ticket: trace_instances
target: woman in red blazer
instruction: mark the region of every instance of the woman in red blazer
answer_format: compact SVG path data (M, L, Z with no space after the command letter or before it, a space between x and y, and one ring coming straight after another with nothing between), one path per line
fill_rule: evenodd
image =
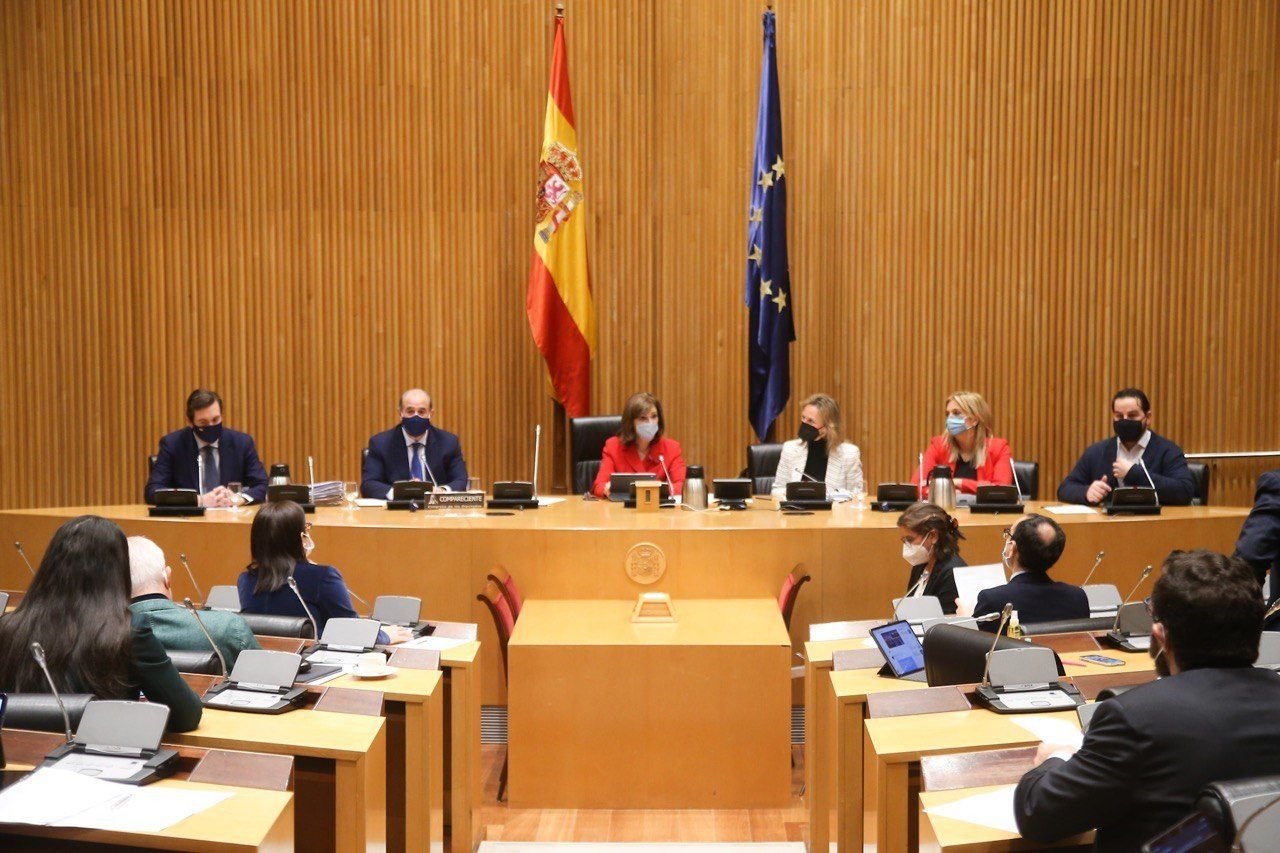
M930 444L924 455L923 466L918 466L913 471L911 482L919 485L922 467L926 482L934 466L945 465L950 469L960 492L973 494L980 485L1013 485L1011 452L1007 441L993 436L993 416L989 405L977 392L961 391L953 394L946 401L946 432L931 439Z
M658 481L666 480L669 472L671 495L680 495L685 477L685 465L679 444L663 435L665 424L661 404L651 393L641 392L631 396L624 409L618 434L608 439L604 446L600 469L592 488L592 494L604 499L609 493L611 475L615 473L651 473Z

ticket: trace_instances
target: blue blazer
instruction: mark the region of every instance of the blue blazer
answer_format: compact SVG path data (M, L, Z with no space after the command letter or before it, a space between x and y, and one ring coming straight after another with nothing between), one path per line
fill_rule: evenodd
M395 482L410 479L407 447L401 427L397 427L375 435L370 439L363 465L361 492L364 497L385 499ZM427 432L425 451L427 463L437 483L454 491L464 491L468 483L467 469L457 436L433 426ZM424 479L430 481L431 477L424 471Z
M1090 612L1087 596L1082 588L1063 582L1055 582L1046 573L1025 571L1004 585L980 591L976 601L973 615L980 616L1000 611L1004 604L1011 602L1021 624L1032 624L1052 621L1089 618ZM979 623L983 630L994 632L999 622Z
M1160 503L1168 505L1190 505L1195 491L1195 484L1187 465L1185 456L1179 445L1153 432L1142 456L1143 465L1133 465L1122 484L1118 484L1112 473L1112 466L1117 457L1117 439L1113 437L1090 445L1057 490L1058 500L1069 503L1085 504L1087 490L1094 481L1104 479L1114 488L1119 485L1143 487L1151 486L1142 468L1146 467L1155 486Z
M317 639L323 632L324 626L330 618L360 618L352 606L350 594L343 578L338 570L331 566L298 561L294 566L293 576L297 583L299 592L318 624L315 626ZM291 589L286 584L270 593L254 593L257 574L246 570L238 576L237 583L242 612L275 615L305 617L306 613Z
M192 429L184 428L166 435L160 440L159 451L144 492L145 501L153 504L155 491L168 488L199 489L198 446ZM262 502L266 497L268 478L252 437L248 434L224 428L218 446L220 485L236 482L243 484L243 491L256 502Z
M1235 548L1234 555L1243 559L1253 567L1261 585L1268 569L1273 570L1270 603L1274 603L1280 596L1280 469L1262 473L1258 480L1253 507L1243 524Z

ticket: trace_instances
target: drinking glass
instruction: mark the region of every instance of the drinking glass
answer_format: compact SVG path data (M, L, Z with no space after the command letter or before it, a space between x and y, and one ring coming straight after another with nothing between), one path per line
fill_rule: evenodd
M354 509L358 507L356 502L359 497L359 484L354 481L346 481L344 484L344 495L349 509Z

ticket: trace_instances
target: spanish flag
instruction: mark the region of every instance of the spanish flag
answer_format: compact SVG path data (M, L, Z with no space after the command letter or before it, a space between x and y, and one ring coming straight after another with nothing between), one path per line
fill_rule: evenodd
M563 9L556 12L554 43L540 163L537 178L537 220L526 307L534 339L544 357L554 392L569 417L582 417L590 412L590 359L595 347L596 325L587 264L583 183L570 89L564 31Z

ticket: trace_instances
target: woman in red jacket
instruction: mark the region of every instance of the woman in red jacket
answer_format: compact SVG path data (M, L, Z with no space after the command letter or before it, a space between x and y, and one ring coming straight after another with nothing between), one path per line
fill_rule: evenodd
M950 469L959 492L974 493L979 485L1013 485L1011 454L1008 441L993 436L993 416L989 405L977 392L962 391L952 394L946 401L946 432L932 439L923 459L923 465L913 469L912 483L919 484L922 466L926 481L935 466L944 465Z
M631 395L624 409L618 434L608 439L604 446L600 469L591 491L596 497L605 498L609 493L611 475L615 473L651 473L658 481L666 480L669 472L671 495L680 495L685 477L685 465L679 444L663 435L665 424L661 404L655 396L646 392Z

